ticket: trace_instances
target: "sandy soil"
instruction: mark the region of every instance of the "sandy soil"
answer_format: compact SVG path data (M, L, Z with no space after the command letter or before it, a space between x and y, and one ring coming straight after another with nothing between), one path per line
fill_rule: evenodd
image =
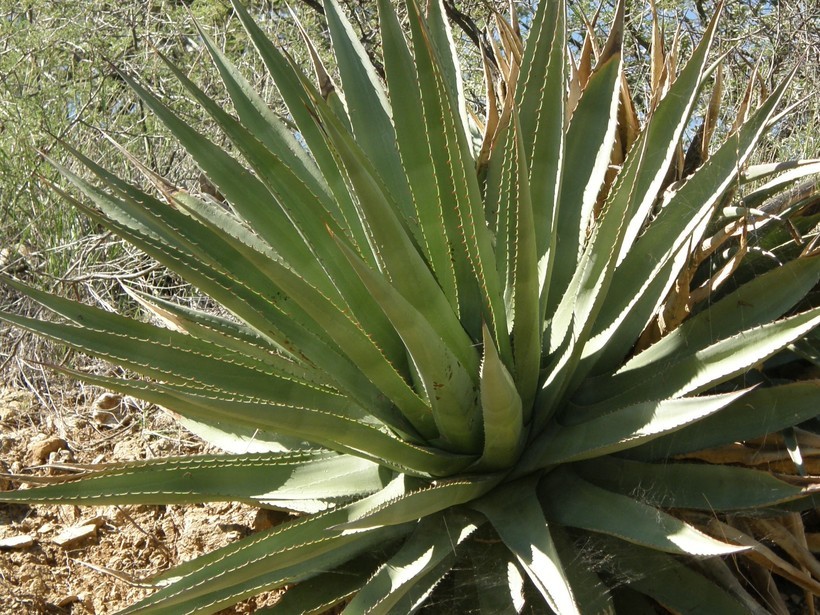
M0 614L61 614L84 615L113 613L149 593L137 585L139 580L278 522L274 513L232 503L185 506L145 506L101 507L0 505L0 546L0 578ZM37 466L41 475L58 472L41 466L61 462L84 463L145 458L204 452L203 444L175 424L162 410L116 399L80 394L62 409L47 406L28 392L0 388L0 473L20 473ZM276 600L273 593L249 600L222 613L249 613ZM17 489L20 483L0 477L0 490ZM80 533L80 537L68 538L70 532Z

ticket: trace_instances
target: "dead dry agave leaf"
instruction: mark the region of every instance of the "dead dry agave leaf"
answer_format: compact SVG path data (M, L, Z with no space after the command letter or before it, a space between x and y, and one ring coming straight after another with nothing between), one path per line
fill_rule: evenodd
M820 597L820 579L813 578L810 573L804 571L783 558L754 538L751 534L714 518L707 526L710 532L734 543L748 548L742 555L801 588L815 595Z

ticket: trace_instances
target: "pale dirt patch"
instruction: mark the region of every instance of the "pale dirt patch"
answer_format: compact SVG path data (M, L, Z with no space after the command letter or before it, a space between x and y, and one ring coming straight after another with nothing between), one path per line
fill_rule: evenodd
M97 615L113 613L151 592L126 581L146 577L242 538L279 520L274 514L234 502L184 506L105 506L101 507L0 505L0 546L7 539L11 545L0 549L0 614L20 615L58 614ZM176 425L161 409L125 403L116 423L96 418L92 399L80 394L68 408L47 408L33 395L25 391L0 388L0 472L19 473L36 464L60 462L82 463L138 459L205 452L205 445ZM249 600L222 613L227 614L251 613L275 600L274 592ZM0 490L17 489L21 484L0 478ZM39 473L57 472L40 469Z

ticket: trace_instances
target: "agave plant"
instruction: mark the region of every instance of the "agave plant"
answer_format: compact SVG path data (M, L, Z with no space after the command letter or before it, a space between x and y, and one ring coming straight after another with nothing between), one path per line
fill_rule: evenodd
M691 168L673 177L697 104L716 67L708 62L715 20L682 68L655 59L654 102L641 121L628 100L621 50L623 7L603 48L577 63L567 53L564 1L542 0L523 44L516 23L499 20L492 67L488 61L486 118L467 108L452 36L440 1L407 0L404 23L387 0L378 2L385 77L382 82L335 0L325 0L325 10L341 86L337 86L311 46L318 86L268 40L238 1L233 6L287 104L288 119L278 118L205 34L203 38L233 102L231 114L173 67L178 77L229 138L233 154L218 147L128 74L122 76L187 149L227 201L192 196L143 168L156 190L148 193L123 181L75 151L97 182L63 171L76 191L63 193L78 209L154 257L212 298L225 312L201 311L132 291L156 322L137 321L4 280L60 316L48 321L2 313L7 322L118 364L140 377L116 378L58 368L87 382L162 405L227 454L105 464L40 488L0 493L1 501L94 504L157 504L236 500L300 513L299 517L148 579L158 591L122 613L211 613L267 589L290 587L271 612L318 613L341 603L346 613L409 613L425 607L450 612L654 612L652 603L680 613L749 613L763 610L718 557L745 550L743 538L721 519L812 502L814 479L682 458L686 454L790 428L816 416L820 394L816 380L751 387L747 371L805 338L820 321L820 308L795 308L819 281L820 263L813 249L724 293L725 297L635 346L658 317L726 201L742 180L755 146L774 120L788 83L779 87ZM819 580L808 575L803 586L813 591Z

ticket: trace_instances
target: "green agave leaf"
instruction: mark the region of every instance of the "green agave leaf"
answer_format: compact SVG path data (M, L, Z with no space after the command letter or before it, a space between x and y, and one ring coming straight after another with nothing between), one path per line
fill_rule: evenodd
M626 179L633 171L637 180L627 196L623 194L616 188L616 198L629 198L626 234L621 245L617 263L621 262L630 250L641 231L649 214L687 124L701 87L714 67L706 69L709 52L716 33L722 6L718 5L710 22L692 56L675 80L666 96L662 99L639 138L646 140L646 153L639 158L640 164L635 166L631 164L628 156L621 174L624 178L623 186L632 186L633 182ZM636 151L639 146L635 144ZM622 181L619 176L618 183Z
M184 216L194 214L199 220L213 221L219 231L273 260L282 261L282 256L269 244L251 230L246 223L232 211L212 198L203 201L178 188L153 171L111 137L107 137L110 143L153 184L154 188L162 195L165 202L161 202L122 180L73 149L68 150L100 179L124 203L131 206L127 209L148 227L153 229L158 235L170 238L170 243L179 246L181 242L193 250L207 254L207 250L202 250L197 226L189 230L184 222L181 227L173 225L181 219L190 224ZM84 193L89 194L88 189L83 189ZM72 180L77 184L77 178Z
M283 453L315 449L314 445L299 437L281 435L245 425L238 425L229 421L208 419L204 420L198 420L183 416L166 409L181 426L211 445L226 453L240 454L253 453Z
M314 161L302 145L297 141L292 132L286 125L272 110L241 73L205 32L199 24L194 23L220 75L243 127L247 128L249 133L262 142L268 150L282 160L283 167L293 172L311 191L321 198L323 203L332 209L337 206L331 203L330 189Z
M471 507L485 515L504 543L516 557L540 593L554 611L563 614L581 613L550 532L550 525L544 517L544 513L535 492L538 478L525 478L498 488L488 496L476 502L471 503Z
M658 342L626 363L618 373L632 373L636 375L651 365L651 370L657 370L659 365L671 362L692 352L747 329L767 323L778 318L804 298L820 280L820 257L808 257L794 260L758 276L737 290L690 319Z
M393 259L395 253L400 252L412 262L422 262L416 246L415 239L407 221L400 216L396 199L361 147L344 127L325 102L320 98L313 101L316 109L316 120L321 128L328 146L342 165L351 190L357 201L359 218L368 238L366 243L380 267L394 270L394 276L400 273ZM425 273L418 267L412 267L411 271L424 280ZM435 290L428 282L425 287ZM383 255L382 250L391 250Z
M55 313L69 320L76 326L68 328L55 324L50 326L51 334L58 340L61 330L78 343L82 343L82 331L93 330L95 334L85 339L85 344L108 356L120 356L142 374L162 377L171 382L186 383L199 382L201 386L218 390L227 390L244 395L257 395L263 397L279 386L279 380L283 379L297 386L303 386L332 394L336 393L335 389L319 380L321 376L284 356L270 352L246 353L248 345L239 340L235 349L219 344L225 336L216 337L216 342L145 323L43 292L0 275L0 281L28 296Z
M483 419L483 428L484 439L483 454L477 466L493 470L498 470L509 467L517 460L524 445L524 411L521 399L511 376L499 357L486 325L484 331L484 357L481 368L480 396Z
M389 611L390 615L399 615L412 614L417 612L426 605L426 601L437 588L437 587L451 571L452 564L449 560L445 559L435 566L428 572L415 581L398 603Z
M293 545L309 544L311 537L325 539L343 536L334 526L355 514L359 508L377 506L381 503L389 501L408 490L410 486L419 483L418 479L399 474L389 481L385 487L377 492L359 500L315 515L296 518L269 530L180 564L153 577L152 581L155 586L164 587L196 572L216 565L238 554L244 550L243 542L255 544L258 540L263 541L272 533L278 535L277 542L282 544L289 543ZM407 524L400 536L405 536L414 529L412 524ZM385 547L391 546L386 542Z
M172 504L235 500L289 509L288 502L305 500L306 505L319 510L332 506L334 502L370 494L382 489L387 483L377 464L355 457L324 451L301 451L295 453L204 456L156 459L147 461L97 465L84 468L85 472L78 477L68 476L65 483L20 491L0 492L0 500L9 502L50 503L69 503L99 505L116 504Z
M337 392L264 370L233 362L228 358L199 354L195 348L173 346L173 332L160 329L158 335L165 331L169 341L161 343L132 334L109 333L82 327L38 320L0 312L0 318L39 335L65 344L79 351L120 364L146 376L165 380L169 386L177 385L191 391L197 390L204 394L235 396L239 398L253 398L276 407L277 405L318 408L344 416L362 416L362 411L355 408L355 404ZM176 333L185 342L185 336Z
M565 573L573 590L574 597L581 613L594 613L598 615L612 615L616 613L609 588L599 575L584 557L579 557L578 548L569 532L562 527L552 523L550 529L551 535L558 550L558 554L564 564Z
M816 335L810 335L805 338L794 343L789 349L796 354L815 365L820 367L820 344L817 343L820 342Z
M380 275L371 269L340 242L339 247L389 319L402 339L414 365L415 371L422 384L432 411L431 416L440 435L442 448L464 453L476 453L481 447L481 423L478 418L477 396L473 373L462 365L433 329L429 322Z
M470 339L464 331L404 225L396 214L391 195L370 169L369 163L353 141L339 129L332 117L325 113L322 117L324 127L335 150L343 160L352 184L356 187L356 191L371 241L370 248L377 260L381 271L401 295L423 315L441 338L465 366L477 367L478 361Z
M710 612L732 615L749 614L748 605L712 581L670 555L613 539L601 541L606 553L610 553L617 558L620 573L629 578L629 587L656 600L671 612L692 615L699 615Z
M455 101L454 110L460 118L467 139L473 139L464 91L464 84L460 67L459 56L445 8L442 0L433 0L426 5L426 21L442 74L443 82L451 100Z
M123 289L149 313L156 317L173 330L188 334L193 338L214 344L225 349L230 354L236 354L258 360L269 365L273 369L277 367L292 374L301 380L316 383L329 380L326 375L319 371L314 366L294 361L276 349L270 342L248 326L226 317L193 308L151 295L125 285ZM60 313L63 317L71 319L69 313Z
M768 163L753 164L746 167L742 172L740 178L743 184L755 181L765 179L774 175L778 175L786 171L807 167L812 167L816 164L820 163L820 159L806 159L802 160L796 160Z
M290 263L299 263L301 274L316 284L326 276L287 214L283 205L265 186L262 181L228 154L188 125L152 94L127 74L121 74L122 78L169 129L192 156L199 166L238 212L267 243L277 246L277 251ZM234 142L251 146L255 143L263 150L267 152L255 138L250 138L247 130L235 125L245 135ZM222 114L222 119L227 121L227 114ZM289 175L293 171L284 171ZM311 202L304 198L305 203Z
M617 279L612 282L615 287L611 291L612 300L605 303L602 312L611 306L618 305L618 298L623 299L625 306L615 317L614 321L607 320L608 326L597 331L595 325L579 362L579 373L588 378L591 371L593 376L614 372L623 365L624 359L629 353L653 316L657 313L673 284L689 261L690 253L688 246L684 246L670 256L662 266L641 282L641 288L628 298L619 291L623 282L619 275L621 268L616 269ZM708 221L710 216L703 216L700 221L703 228Z
M432 140L439 136L431 133L425 122L416 63L413 58L392 5L386 0L379 0L380 27L382 34L386 80L395 116L401 120L395 122L396 138L404 171L408 179L421 235L420 245L453 312L459 314L459 288L468 284L464 259L453 259L450 254L464 248L452 240L457 236L447 231L449 227L456 230L445 221L446 212L442 207L442 198L432 152L439 151L432 146Z
M355 531L387 525L406 523L473 500L492 490L500 481L503 476L496 474L479 475L441 480L419 486L413 486L390 501L373 506L364 501L351 505L351 519L340 527L347 531Z
M161 299L151 304L152 308L159 304L163 305L155 315L168 316L165 320L172 326L165 328L156 326L44 292L8 277L0 275L0 282L15 289L55 313L77 325L102 332L108 331L125 335L133 334L165 344L171 343L176 346L184 346L195 352L207 355L221 353L224 358L245 365L249 368L290 373L290 369L300 369L297 364L275 351L264 339L250 330L220 317L199 312L206 323L213 323L213 340L180 332L176 315L188 312L194 314L198 312ZM148 295L127 288L126 291L146 305ZM216 331L224 327L230 334L222 335ZM207 325L201 328L209 332L212 328ZM227 344L218 342L229 340ZM232 342L235 347L228 347Z
M428 406L409 386L399 371L404 362L403 351L400 355L394 350L388 353L383 346L377 343L376 337L342 307L335 304L318 289L311 286L294 271L287 267L269 263L264 269L266 276L280 288L284 294L301 307L313 320L320 331L324 331L380 391L396 404L415 429L428 436L434 434L431 414ZM394 331L389 326L377 329L383 332L389 329L391 337ZM378 323L378 319L374 314L374 320ZM237 249L244 250L240 244ZM400 421L393 424L400 425Z
M597 486L626 495L641 494L644 490L654 505L666 508L683 508L719 511L766 507L800 498L807 494L807 490L779 480L767 472L732 466L685 463L647 463L608 457L579 464L573 466L581 477Z
M820 307L801 314L748 329L704 347L690 347L668 362L648 363L644 368L620 372L610 377L597 378L575 397L577 402L588 402L593 394L596 402L583 411L592 413L603 412L615 405L623 405L657 397L675 397L699 392L726 381L746 371L754 365L767 359L807 333L820 324Z
M799 303L820 279L818 259L801 258L742 286L616 371L706 230L713 209L735 181L785 92L785 84L683 185L656 199L705 79L715 20L632 148L600 217L587 229L616 131L624 5L619 1L611 38L566 130L567 53L564 0L539 3L519 74L514 73L488 167L476 169L475 130L466 110L454 41L440 0L423 7L407 0L408 41L389 0L379 0L387 91L336 0L323 0L345 94L337 91L308 39L321 85L315 88L290 58L275 49L238 1L233 6L279 88L293 121L279 119L211 40L202 36L233 101L234 118L172 65L172 70L233 143L243 162L209 140L132 77L123 78L185 146L230 202L226 207L192 197L138 164L167 202L140 191L76 153L104 189L64 170L66 177L96 208L65 199L171 268L233 314L225 319L140 295L142 305L170 326L166 329L132 321L12 283L69 322L41 322L2 312L0 318L85 352L112 360L154 381L134 381L56 370L173 409L196 431L235 448L254 444L295 450L118 464L99 468L87 477L7 495L8 501L181 502L231 498L318 514L286 524L164 572L152 582L160 590L125 613L212 613L259 591L305 582L282 601L282 612L318 612L360 591L347 612L409 613L417 610L447 573L472 554L462 545L479 523L465 507L481 512L510 551L493 570L508 573L503 601L475 598L481 612L519 611L524 593L518 562L550 608L559 613L611 612L619 602L600 590L609 570L587 570L573 538L601 544L627 572L623 596L648 595L673 612L742 612L752 601L738 588L717 585L665 554L642 557L649 548L680 555L725 555L742 549L710 537L659 508L726 510L812 503L814 493L754 470L668 461L673 454L770 432L816 416L817 382L704 395L807 336L820 322L820 307L772 323ZM807 163L789 169L753 195L747 205L814 168Z
M343 535L331 527L348 517L348 510L344 507L335 510L292 521L192 560L158 576L152 582L162 588L149 597L122 611L122 615L138 613L186 615L196 613L212 613L243 598L270 589L314 576L321 570L335 567L382 544L404 535L412 529L412 524L385 528L349 535ZM364 499L376 504L384 497L383 490Z
M776 194L783 191L785 187L807 176L812 175L820 174L820 161L814 161L813 163L802 165L795 169L791 169L781 173L756 190L744 197L741 202L742 207L749 208L755 208L759 206Z
M424 19L415 0L407 0L408 16L414 47L414 55L419 73L422 102L428 126L441 125L439 140L430 150L438 176L443 182L439 190L440 197L449 199L441 205L443 210L456 211L456 220L451 215L445 223L456 237L461 237L472 272L480 292L481 314L475 314L475 304L467 315L462 309L461 321L476 340L479 336L480 318L487 322L505 364L509 366L513 363L501 288L491 240L484 213L484 208L470 147L460 123L457 105L446 88L439 58Z
M405 607L399 612L410 613L419 596L412 596L412 590L430 573L442 567L445 571L437 575L439 580L455 562L455 549L476 529L476 525L465 514L449 511L424 517L418 523L416 528L395 555L386 561L369 580L359 593L350 601L344 612L377 614L393 612L401 603ZM429 592L431 586L421 593Z
M521 62L521 73L515 93L524 151L528 152L530 187L540 283L541 308L546 309L553 267L556 262L554 248L557 240L556 203L560 191L561 169L565 145L564 129L566 73L568 65L566 35L566 3L562 0L539 2Z
M591 221L592 211L609 165L617 124L622 65L619 54L615 54L597 66L582 94L566 132L566 151L562 167L560 199L556 221L555 248L555 261L550 280L550 292L547 314L552 314L568 286L573 275L585 241L587 228Z
M734 442L761 437L814 418L817 414L817 401L820 394L820 381L806 381L753 390L718 413L679 431L662 437L649 443L622 453L630 458L645 460L663 459L677 455Z
M334 570L322 573L288 588L272 607L256 609L255 615L319 615L324 613L355 595L373 574L377 564L375 558L363 556Z
M545 337L548 351L553 358L536 400L535 409L537 413L535 427L538 432L558 408L567 390L582 374L577 368L596 315L604 299L614 271L614 256L617 244L623 239L623 228L619 221L625 213L617 214L615 205L625 207L628 203L623 199L608 208L600 223L593 227L592 234L568 288L556 310ZM633 145L632 156L642 156L646 141L641 146Z
M503 137L505 142L502 157L491 157L489 178L498 174L499 185L495 189L498 193L498 202L491 205L499 212L496 227L496 259L501 279L505 281L504 293L507 317L507 327L513 341L514 377L524 407L531 408L537 387L541 356L542 316L540 304L540 286L532 201L530 196L526 153L523 148L523 142L517 114L513 109L510 116L510 123ZM496 164L502 167L499 173L492 173ZM488 197L493 187L487 186Z
M363 373L401 409L409 416L414 427L425 433L432 433L424 429L425 418L429 416L429 410L407 384L399 372L405 364L404 348L391 348L395 333L390 324L380 325L375 302L368 296L374 308L365 310L369 317L367 330L343 308L334 304L317 289L311 287L294 272L286 267L280 267L270 264L264 268L268 277L284 290L285 294L296 303L306 307L305 311L317 323L316 328L326 333L350 358L352 363L361 367ZM240 244L237 250L248 253ZM380 344L386 337L388 345ZM402 421L397 421L394 425L400 425Z
M772 507L772 510L781 513L801 513L811 511L820 507L820 497L816 494L812 493L803 498L783 503Z
M293 405L276 405L258 400L219 396L198 390L164 384L125 380L72 371L52 366L52 368L86 382L170 408L184 416L208 423L224 422L307 440L324 447L358 456L395 469L421 475L450 475L470 465L475 458L450 454L443 451L416 446L395 436L371 417L361 416L352 417L338 415L325 409L310 408Z
M75 150L69 148L70 152L89 170L101 180L111 193L106 192L96 187L57 163L52 162L62 175L84 194L112 222L119 223L159 244L168 251L181 251L188 254L192 265L210 275L236 273L231 269L239 259L221 234L214 235L179 210L148 195L118 178ZM260 251L272 260L281 260L281 256L266 243L257 240L256 245ZM267 285L261 272L251 271L247 277L249 283ZM222 220L230 231L236 227L237 220L225 215ZM244 227L245 242L253 241L251 233ZM75 200L55 187L59 194L76 204ZM166 195L170 196L170 189L162 185Z
M64 174L91 198L105 212L105 217L60 191L61 196L95 221L112 230L190 281L274 342L276 348L322 367L322 371L333 376L352 397L359 399L367 406L391 412L378 398L378 392L355 366L340 355L338 350L316 336L322 329L305 316L294 302L288 301L282 293L271 285L265 273L269 267L259 270L248 266L232 246L227 246L224 235L211 232L204 226L195 224L190 217L173 210L147 196L117 200L63 169ZM149 206L174 222L169 225L159 223L157 217L143 210ZM193 243L180 237L172 229L181 229L193 237ZM91 170L101 173L106 181L118 182L94 165ZM126 192L130 188L120 182L113 184ZM393 412L396 427L404 421ZM225 272L224 266L234 269Z
M634 447L702 420L719 412L742 397L749 390L742 390L734 393L643 402L614 410L608 407L608 412L599 416L585 417L571 414L572 424L553 424L546 429L544 434L529 445L522 458L519 470L546 467L569 462L599 457Z
M319 92L313 87L296 66L277 49L250 16L239 0L231 0L235 15L239 18L278 88L291 116L320 170L330 187L338 207L338 212L354 239L353 243L358 246L367 246L367 241L343 173L333 154L328 147L322 132L315 122L316 113L313 101L320 97Z
M664 552L697 556L711 556L735 553L745 549L716 540L682 521L654 507L637 501L633 498L602 489L582 479L569 468L560 468L547 475L541 482L541 500L548 519L552 519L564 525L613 536L640 545Z
M612 281L616 267L630 250L648 215L685 127L705 74L706 59L716 27L715 18L684 69L650 118L646 127L630 151L608 199L601 217L595 225L580 262L567 290L557 307L551 328L549 349L552 353L569 337L573 342L554 367L552 379L547 381L539 405L544 416L549 416L567 388L579 386L586 373L579 369L579 360Z
M454 578L453 582L458 588L469 583L474 586L476 611L479 615L517 615L523 608L525 603L524 588L524 573L515 562L515 558L501 541L471 540L460 550L465 552L470 567L462 567L457 563L454 575L461 573L469 577L464 579Z
M362 206L370 212L374 239L379 244L376 250L384 263L383 276L377 276L368 269L363 269L360 259L335 236L337 245L346 255L348 261L361 279L368 291L372 294L381 279L387 279L399 295L397 299L405 302L425 320L424 326L435 333L444 343L447 351L452 353L470 374L477 374L479 361L471 340L462 327L423 260L404 233L384 200L380 204L378 192L369 191L362 199L368 204ZM382 308L386 308L383 300L375 302ZM395 319L387 315L388 319L396 326ZM356 159L350 162L359 168Z
M617 613L628 613L638 615L657 615L656 603L645 595L638 592L627 587L621 587L613 591L613 598Z
M592 234L568 287L556 309L550 326L549 351L554 353L568 337L574 341L572 348L580 346L577 340L584 340L600 306L600 297L608 286L615 268L613 256L616 248L623 239L622 218L626 213L624 206L629 203L622 199L607 208L601 220L592 230ZM645 144L636 144L632 151L632 156L642 156L645 151ZM630 193L637 188L635 184L623 188L615 194ZM619 175L620 181L635 180L635 176ZM621 206L619 211L614 205ZM640 163L632 163L636 166Z
M344 126L347 131L352 132L350 120L345 104L345 94L337 86L327 69L317 49L316 45L299 19L298 14L293 8L289 7L288 10L298 29L302 39L306 47L315 76L316 84L321 95L332 110L334 115ZM299 68L289 55L288 60L297 72L299 78L303 80L303 86L306 92L315 92L314 88L308 84L307 76L303 73L299 72Z
M779 86L765 102L739 130L724 142L718 150L669 199L615 271L610 291L593 328L592 338L585 349L580 370L584 374L594 367L597 374L617 368L638 337L688 260L689 244L704 234L714 207L736 178L738 169L744 164L764 133L768 121L786 92L787 81Z
M335 0L324 0L324 9L345 97L346 106L354 137L395 199L398 211L402 212L406 222L413 217L410 193L396 145L396 134L393 124L391 107L381 81L357 36Z
M332 373L336 384L345 383L340 388L353 398L361 400L363 407L369 407L374 414L378 414L380 408L385 409L392 419L385 417L388 422L393 421L398 431L408 434L413 429L388 406L360 371L330 347L324 344L292 318L280 318L281 314L271 302L237 280L224 276L212 270L203 274L198 271L198 261L174 250L163 244L158 244L143 235L132 233L128 228L101 217L95 211L75 202L74 205L91 218L117 232L160 260L170 262L178 271L182 270L187 279L195 282L202 279L202 285L211 289L208 294L222 298L220 302L231 307L247 321L256 325L257 330L267 335L273 340L280 339L282 344L275 346L283 352L295 351L294 358L316 363L326 374ZM190 262L195 269L189 269L182 264ZM214 278L221 278L218 286L214 284ZM310 354L312 358L308 359L305 353Z
M339 238L344 231L332 217L317 195L277 156L265 149L252 133L224 111L221 106L209 98L188 79L184 73L166 61L177 78L211 115L251 165L256 173L287 212L287 216L298 230L315 255L313 262L295 261L301 274L305 270L305 279L332 299L341 297L361 322L367 321L368 331L393 364L401 366L404 355L398 351L400 344L393 330L385 320L355 274L337 258L331 242L327 241L328 230ZM214 223L216 229L226 231L222 209L182 195L174 199L205 224ZM250 261L258 260L253 253L242 249L246 240L243 234L233 234L241 243L233 243ZM310 275L314 269L322 269L322 274Z

